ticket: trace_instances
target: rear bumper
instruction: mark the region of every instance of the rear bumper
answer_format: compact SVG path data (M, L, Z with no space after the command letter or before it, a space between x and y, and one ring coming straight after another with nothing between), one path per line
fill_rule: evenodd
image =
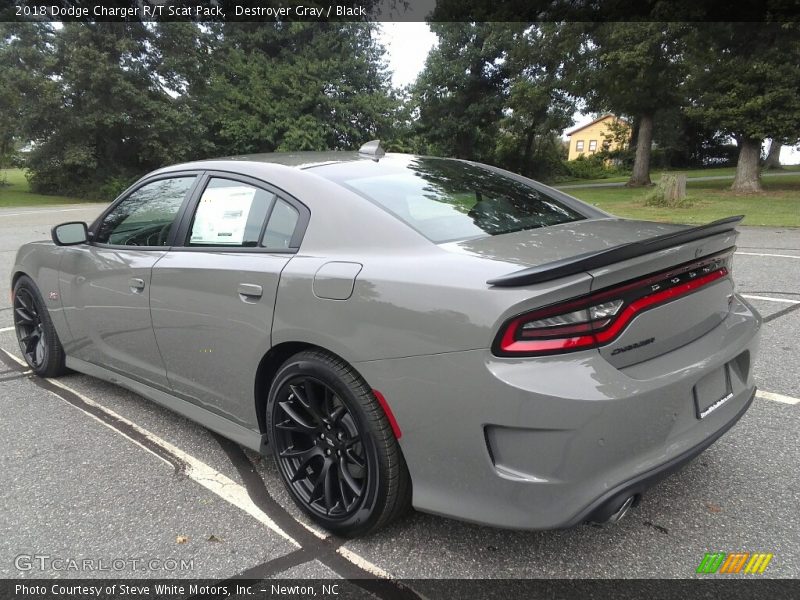
M494 526L524 529L548 529L572 526L586 520L598 520L619 501L646 488L692 459L732 427L750 406L755 390L752 374L759 336L760 318L749 305L737 298L727 319L704 336L670 353L618 370L594 350L559 356L522 359L496 358L487 349L357 363L356 369L387 398L403 433L400 443L413 480L414 506L420 510ZM710 371L731 365L733 397L702 420L696 417L693 394L694 385Z
M637 476L607 492L593 502L570 522L565 527L577 525L583 522L589 521L602 523L615 513L627 498L641 495L649 488L680 469L704 451L735 425L750 407L757 389L753 389L750 398L734 417L719 430L695 446L663 464Z

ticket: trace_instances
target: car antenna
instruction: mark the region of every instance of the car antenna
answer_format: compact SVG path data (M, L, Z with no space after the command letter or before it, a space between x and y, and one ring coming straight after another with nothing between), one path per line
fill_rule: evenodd
M381 148L379 139L376 139L363 144L358 151L359 156L370 158L376 162L385 155L385 151Z

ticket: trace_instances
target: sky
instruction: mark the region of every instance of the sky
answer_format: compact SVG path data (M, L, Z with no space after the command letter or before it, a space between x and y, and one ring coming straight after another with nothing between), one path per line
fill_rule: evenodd
M389 67L393 73L392 82L395 87L400 87L413 83L424 66L429 50L436 45L437 37L430 30L427 24L423 22L383 22L379 24L383 28L378 40L387 48Z
M378 39L386 48L389 67L393 73L392 82L395 87L400 87L413 83L418 74L422 70L429 51L435 46L437 39L436 35L431 32L427 24L423 22L380 22L382 30ZM800 164L800 151L790 146L783 146L781 154L781 164ZM578 112L574 116L575 123L568 130L593 121L594 115L585 115Z

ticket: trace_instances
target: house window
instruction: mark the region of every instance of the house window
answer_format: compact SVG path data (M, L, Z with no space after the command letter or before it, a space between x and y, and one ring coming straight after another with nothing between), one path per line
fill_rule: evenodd
M597 140L590 140L589 145L589 151L591 152L595 152L597 148Z
M576 141L576 151L578 152L582 152L584 149L584 142L583 140L580 140Z

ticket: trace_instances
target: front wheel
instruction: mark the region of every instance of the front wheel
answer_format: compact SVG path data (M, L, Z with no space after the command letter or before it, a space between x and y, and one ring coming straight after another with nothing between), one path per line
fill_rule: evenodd
M32 279L23 275L15 283L13 293L14 325L20 349L27 363L36 374L42 377L56 377L66 372L64 352L49 314L39 291Z
M294 356L282 366L272 383L267 404L267 424L269 439L278 470L293 499L304 512L325 528L339 535L350 537L367 534L385 525L405 512L410 506L410 478L398 444L388 420L370 388L355 370L339 358L322 351L305 351Z

